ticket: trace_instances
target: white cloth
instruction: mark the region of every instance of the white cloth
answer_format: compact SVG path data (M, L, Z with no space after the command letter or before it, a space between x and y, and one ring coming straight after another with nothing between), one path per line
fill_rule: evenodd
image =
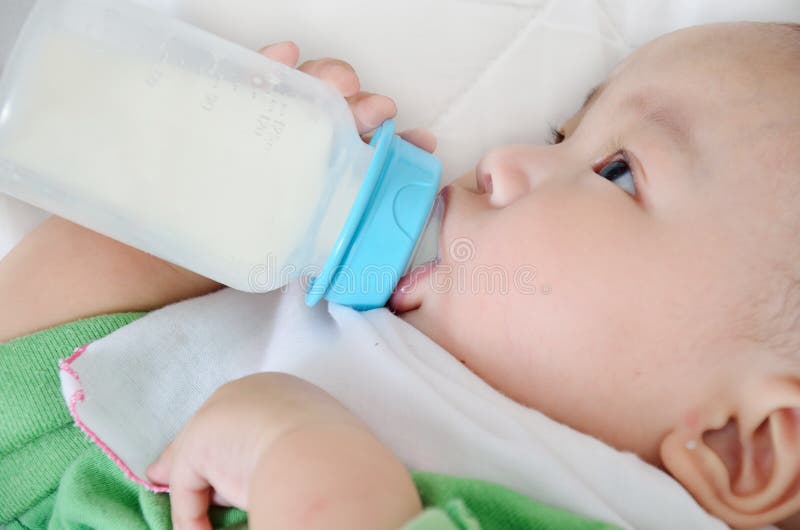
M577 432L511 400L494 390L431 340L384 308L362 313L324 301L312 309L304 305L302 287L293 283L286 293L246 294L229 289L160 309L90 345L62 369L62 389L77 421L135 479L143 479L144 471L214 389L227 381L261 370L292 373L325 389L364 421L381 440L411 468L478 478L502 484L545 503L632 529L719 529L727 527L704 512L675 480L631 454L619 452L592 437Z

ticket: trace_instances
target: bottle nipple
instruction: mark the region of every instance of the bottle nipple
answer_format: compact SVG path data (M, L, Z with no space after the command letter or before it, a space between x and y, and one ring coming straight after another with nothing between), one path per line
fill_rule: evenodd
M425 225L402 275L406 275L414 269L420 266L433 261L438 261L439 257L439 243L441 223L444 212L444 203L442 199L441 194L437 194Z

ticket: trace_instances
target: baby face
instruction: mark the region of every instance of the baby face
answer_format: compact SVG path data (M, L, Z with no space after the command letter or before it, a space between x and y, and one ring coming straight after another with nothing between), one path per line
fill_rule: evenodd
M483 156L475 170L445 188L446 207L440 242L441 262L392 299L393 310L456 356L484 380L513 399L583 431L657 462L657 440L705 393L722 384L735 368L742 349L741 331L731 323L746 322L752 298L766 288L760 262L784 237L775 216L780 214L774 176L794 153L799 138L787 138L798 112L780 103L793 85L764 56L759 32L745 25L719 25L682 30L651 42L624 61L562 128L564 140L548 146L514 145L496 149Z

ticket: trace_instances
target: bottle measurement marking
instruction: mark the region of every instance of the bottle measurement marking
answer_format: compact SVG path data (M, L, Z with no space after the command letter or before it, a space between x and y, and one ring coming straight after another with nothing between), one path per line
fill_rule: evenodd
M270 98L264 111L257 116L254 134L258 136L263 137L265 149L270 150L274 144L278 142L287 124L283 120L287 110L288 104L285 102L279 102L274 98Z

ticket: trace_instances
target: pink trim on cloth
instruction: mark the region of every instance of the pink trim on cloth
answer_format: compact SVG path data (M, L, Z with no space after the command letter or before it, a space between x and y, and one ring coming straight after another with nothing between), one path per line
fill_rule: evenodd
M123 472L128 478L141 485L145 486L149 490L158 493L170 491L167 486L156 486L139 477L129 467L119 456L82 421L78 413L77 405L85 399L84 391L80 384L80 379L78 374L71 365L73 361L79 358L86 350L90 343L87 343L75 349L72 355L59 363L60 370L73 378L79 387L71 396L68 403L69 411L79 428L98 446L104 451L107 455Z

